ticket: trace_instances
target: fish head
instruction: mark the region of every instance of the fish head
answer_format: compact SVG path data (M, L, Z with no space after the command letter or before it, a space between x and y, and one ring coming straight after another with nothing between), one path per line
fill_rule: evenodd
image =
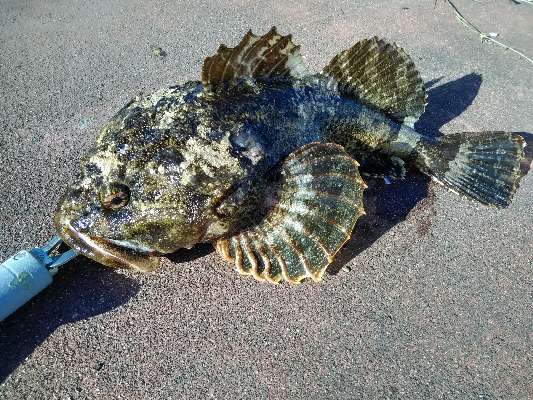
M182 248L190 248L200 242L205 242L224 234L229 229L230 221L216 212L218 202L240 177L242 171L238 162L231 154L228 139L223 137L214 140L195 131L194 135L186 129L181 133L179 127L163 128L155 110L145 104L138 108L133 104L123 110L103 128L95 146L83 160L79 179L62 197L57 207L54 218L56 230L65 242L77 251L102 264L114 267L126 267L142 270L153 270L158 264L158 255L170 253ZM136 118L136 123L130 123L130 118Z

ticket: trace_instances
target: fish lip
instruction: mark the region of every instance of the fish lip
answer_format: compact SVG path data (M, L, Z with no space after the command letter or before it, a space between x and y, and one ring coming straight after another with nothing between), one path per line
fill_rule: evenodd
M78 231L71 225L69 221L62 220L60 216L56 215L55 222L57 232L63 241L76 251L85 256L97 262L110 267L119 268L129 268L147 272L152 271L159 265L159 258L155 256L156 252L149 252L143 253L119 245L103 238L88 235Z
M112 245L114 245L122 249L129 250L139 254L150 255L160 255L162 254L155 250L154 249L139 245L133 243L125 240L121 240L106 238L99 238L105 241Z

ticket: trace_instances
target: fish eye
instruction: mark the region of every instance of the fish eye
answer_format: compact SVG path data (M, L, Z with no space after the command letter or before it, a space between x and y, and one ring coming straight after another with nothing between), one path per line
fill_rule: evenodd
M115 210L123 207L127 205L129 201L130 195L130 190L126 185L114 183L101 192L100 191L99 198L100 202L103 208L111 210Z

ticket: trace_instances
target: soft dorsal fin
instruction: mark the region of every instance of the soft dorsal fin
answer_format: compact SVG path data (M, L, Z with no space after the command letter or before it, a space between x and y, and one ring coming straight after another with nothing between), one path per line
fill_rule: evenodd
M374 38L361 40L352 47L336 55L324 69L323 74L331 78L342 94L355 99L366 105L384 112L391 117L401 122L413 124L425 110L426 94L423 82L411 59L406 52L395 44L373 37Z
M319 282L336 253L348 239L357 220L363 213L362 194L366 186L359 175L357 162L347 154L341 146L336 144L315 142L303 146L292 153L286 158L281 168L282 183L279 190L277 203L258 224L231 237L218 240L215 244L217 252L234 265L237 271L244 275L251 275L257 279L276 283L283 280L293 284L300 283L305 277Z
M298 77L308 75L299 51L299 46L294 45L291 35L283 36L277 33L276 28L272 27L270 31L261 37L255 35L249 30L236 47L230 48L222 44L214 56L206 58L202 67L201 80L206 85L215 85L221 82L227 82L233 79L250 77L255 78L265 78L288 75Z

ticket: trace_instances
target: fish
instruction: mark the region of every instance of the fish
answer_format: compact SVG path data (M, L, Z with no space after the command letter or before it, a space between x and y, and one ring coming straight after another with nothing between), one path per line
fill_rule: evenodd
M340 248L350 237L358 218L364 214L365 177L404 178L407 167L415 168L461 196L489 206L508 207L521 179L520 163L524 156L524 141L519 134L504 131L462 132L433 138L416 131L413 125L424 112L427 98L424 83L410 56L396 44L377 37L364 39L337 54L320 73L309 72L291 35L282 36L274 27L261 37L249 31L233 49L221 44L216 53L204 60L199 81L190 81L133 98L102 127L95 144L82 159L79 179L62 195L54 215L54 227L62 239L76 251L106 266L151 271L158 267L161 256L202 243L211 243L219 254L239 273L264 282L298 284L305 280L319 282Z

